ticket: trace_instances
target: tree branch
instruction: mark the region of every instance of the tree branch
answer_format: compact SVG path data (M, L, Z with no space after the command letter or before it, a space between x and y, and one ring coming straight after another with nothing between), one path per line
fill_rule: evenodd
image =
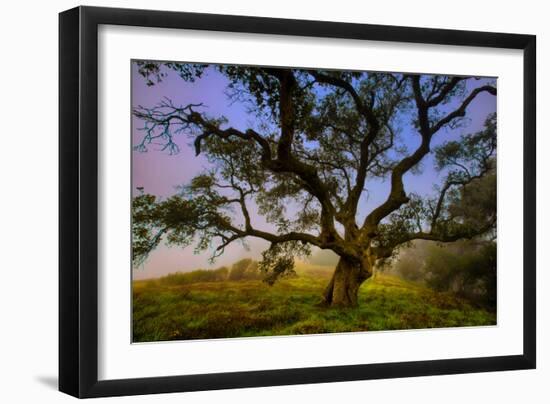
M431 129L431 133L434 134L438 131L445 125L449 123L453 120L457 118L465 116L467 106L476 98L476 96L483 92L487 92L492 95L496 96L497 92L496 88L492 86L487 85L485 86L479 87L473 90L470 94L462 103L457 109L447 115L434 125Z
M434 106L434 100L441 102L445 97L460 81L459 79L452 80L444 87L439 95L430 101L426 101L423 97L420 82L420 75L410 76L416 105L417 107L419 132L422 138L421 143L417 149L410 155L402 159L394 168L391 175L391 188L390 193L385 202L375 209L366 217L362 230L373 234L380 221L409 201L404 189L403 178L404 174L421 161L430 151L430 145L433 135L445 125L449 123L454 119L465 115L466 108L475 98L479 94L485 91L496 96L496 89L491 86L484 86L474 89L466 98L457 109L448 114L434 125L430 127L429 116L429 109Z

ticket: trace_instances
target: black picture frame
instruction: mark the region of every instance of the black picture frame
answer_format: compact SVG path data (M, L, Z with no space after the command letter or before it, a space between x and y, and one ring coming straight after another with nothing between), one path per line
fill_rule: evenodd
M526 35L313 21L158 11L85 7L78 7L59 14L59 151L60 155L59 234L59 390L77 397L97 397L314 383L525 369L534 369L536 365L536 168L535 154L536 86L536 36ZM300 36L412 43L518 49L523 51L524 68L523 111L524 172L523 297L523 354L519 355L341 366L303 368L113 380L98 381L98 82L98 28L99 24Z

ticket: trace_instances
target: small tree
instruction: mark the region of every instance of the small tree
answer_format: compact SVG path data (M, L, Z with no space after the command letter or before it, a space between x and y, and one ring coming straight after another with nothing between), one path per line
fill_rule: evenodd
M476 208L477 204L492 203L492 195L478 196L474 206L457 203L463 188L493 169L496 144L496 115L489 116L484 131L463 136L460 140L447 142L434 149L437 167L445 176L434 195L419 196L405 191L404 175L414 170L431 151L433 138L446 128L454 128L464 122L469 105L482 93L496 95L496 87L486 83L469 90L477 78L427 75L353 72L232 66L212 66L191 64L138 62L140 72L152 86L171 70L189 82L200 79L207 68L216 70L228 78L228 94L234 100L246 103L259 124L246 130L235 129L223 116L210 116L202 104L177 105L166 99L154 106L136 106L132 114L144 122L144 137L135 150L144 152L152 142L161 142L165 151L176 153L180 150L174 139L179 133L192 139L196 153L205 155L213 167L192 179L179 194L162 201L146 193L134 198L134 262L140 262L164 239L168 243L185 246L197 241L197 250L205 250L213 243L217 244L213 258L219 256L229 244L255 236L271 243L258 266L273 280L292 270L295 256L309 255L311 246L331 250L341 258L322 298L327 305L356 306L359 286L371 276L377 260L390 258L399 247L417 239L447 242L483 234L494 227L497 215L485 216ZM391 188L385 200L368 213L361 208L369 179L388 179ZM277 231L267 232L255 227L248 208L253 201L261 214ZM417 143L411 151L401 136L402 129L416 133ZM286 211L289 204L297 207L295 216Z

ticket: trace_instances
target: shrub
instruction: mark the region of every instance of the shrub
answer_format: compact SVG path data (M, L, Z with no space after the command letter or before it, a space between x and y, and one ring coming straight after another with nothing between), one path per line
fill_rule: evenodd
M423 283L437 291L450 292L476 303L492 308L496 308L496 242L484 240L469 240L445 244L425 241L417 241L409 248L402 251L397 257L392 271L396 274L407 280Z
M237 262L232 266L227 279L234 281L245 280L256 280L263 279L263 275L258 268L257 262L249 258L241 260Z
M164 276L157 281L164 285L177 285L194 283L201 282L217 282L226 280L228 276L229 271L227 267L220 267L220 268L212 270L199 269L194 271L184 273L178 272Z
M451 248L434 245L429 249L425 264L425 268L427 275L426 281L429 286L438 291L450 291L468 299L493 308L496 306L496 242L482 242L475 245L471 242L464 242Z

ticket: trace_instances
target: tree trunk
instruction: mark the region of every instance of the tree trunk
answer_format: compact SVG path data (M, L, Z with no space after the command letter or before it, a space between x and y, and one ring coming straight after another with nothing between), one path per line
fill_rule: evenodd
M362 267L360 263L351 261L341 257L337 265L331 280L326 289L324 295L324 304L332 306L347 307L352 307L358 305L358 290L362 283L371 276L371 272Z

